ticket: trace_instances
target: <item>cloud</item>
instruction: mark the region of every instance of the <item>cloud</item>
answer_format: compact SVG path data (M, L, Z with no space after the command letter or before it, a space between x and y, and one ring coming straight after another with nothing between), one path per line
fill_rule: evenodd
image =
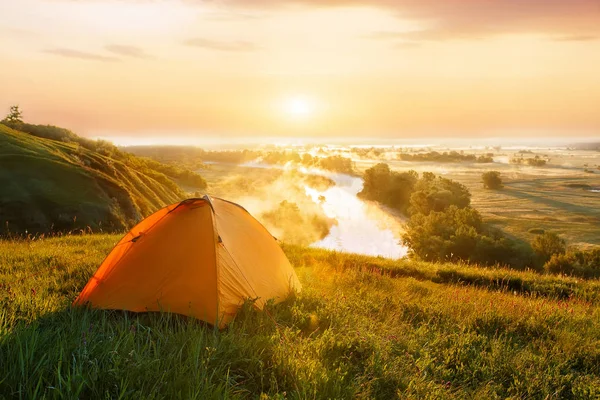
M18 28L8 27L0 27L0 34L4 34L9 35L13 37L26 38L34 38L39 36L38 34L32 31Z
M503 33L506 32L480 27L475 28L471 27L435 27L426 29L400 32L374 32L373 34L364 36L371 39L382 40L401 39L410 43L415 42L430 42L450 40L481 39L485 37Z
M64 57L85 60L106 62L110 62L119 61L119 58L93 53L70 49L64 48L54 48L50 49L44 50L44 52L47 53Z
M251 42L243 41L217 41L208 39L200 38L190 38L183 43L189 46L197 47L211 50L233 52L246 52L258 50L258 46Z
M221 4L225 4L242 7L272 8L287 4L305 5L311 7L331 7L354 6L374 7L388 9L400 18L423 23L426 29L407 35L413 40L440 40L476 38L501 34L524 33L537 33L580 37L600 34L600 0L594 0L221 0Z
M122 56L137 58L144 59L150 59L154 57L148 54L142 49L134 46L122 45L117 45L113 44L111 45L106 45L105 48L108 51L117 55Z
M599 36L591 35L569 35L567 36L562 36L553 38L554 41L571 42L581 42L594 41L600 39L600 37Z
M589 38L600 35L600 0L182 0L186 5L204 7L217 4L220 11L215 17L224 19L253 18L266 12L284 9L288 6L304 6L309 8L362 7L377 8L387 10L399 18L417 22L424 26L423 30L410 33L402 38L409 41L433 41L480 38L504 34L543 34L553 37L573 38L570 41L578 41L578 38ZM245 42L221 43L203 39L198 41L198 47L202 47L225 51L245 51L252 50L252 45ZM158 0L112 0L114 1L149 2ZM206 18L211 18L209 13Z

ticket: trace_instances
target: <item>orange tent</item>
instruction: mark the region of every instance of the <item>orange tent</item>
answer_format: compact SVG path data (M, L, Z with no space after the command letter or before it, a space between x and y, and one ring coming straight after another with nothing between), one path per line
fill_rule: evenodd
M75 301L74 305L90 304L94 308L128 310L136 312L153 311L166 311L195 317L223 328L233 317L245 299L256 299L255 304L261 310L267 300L282 301L292 291L299 291L301 287L295 272L277 242L261 224L239 205L217 198L205 197L201 199L189 199L162 209L145 219L124 236L100 266Z

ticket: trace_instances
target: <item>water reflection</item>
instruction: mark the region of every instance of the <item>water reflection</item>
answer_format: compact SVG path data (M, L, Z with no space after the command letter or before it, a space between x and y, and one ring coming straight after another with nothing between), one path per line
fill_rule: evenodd
M316 203L320 205L327 216L337 220L337 224L332 227L329 234L323 239L311 245L320 248L392 258L400 258L406 255L408 249L400 244L396 234L401 233L401 223L376 206L365 203L357 198L357 194L362 190L363 182L361 178L340 174L320 173L335 181L336 185L324 191L319 191L305 185L306 194Z

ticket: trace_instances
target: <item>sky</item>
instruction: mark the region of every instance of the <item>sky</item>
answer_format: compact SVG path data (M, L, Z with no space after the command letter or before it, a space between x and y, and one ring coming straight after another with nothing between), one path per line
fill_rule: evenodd
M274 137L416 138L437 137L485 138L494 137L600 137L600 0L117 0L1 0L0 5L0 112L19 103L28 122L65 126L84 136L164 142L181 140Z

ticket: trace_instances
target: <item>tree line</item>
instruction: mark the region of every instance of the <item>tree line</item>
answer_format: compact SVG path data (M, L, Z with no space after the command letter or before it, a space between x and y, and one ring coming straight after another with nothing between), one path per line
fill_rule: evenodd
M465 162L484 163L493 163L493 153L488 153L477 156L476 154L468 154L460 153L456 151L444 152L431 151L426 153L408 154L410 153L399 153L396 158L403 161L422 162L453 163Z
M386 163L380 163L365 171L363 190L358 194L361 199L376 201L399 212L408 217L406 228L401 240L409 248L411 256L427 261L438 262L466 262L484 265L503 265L518 269L530 268L554 273L558 272L588 277L600 277L600 250L590 251L568 250L562 240L555 233L545 232L540 235L530 244L515 240L485 222L479 212L471 206L471 195L467 187L458 182L427 172L420 175L413 170L404 172L392 171ZM498 173L494 171L484 176L485 186L497 189L503 187Z

